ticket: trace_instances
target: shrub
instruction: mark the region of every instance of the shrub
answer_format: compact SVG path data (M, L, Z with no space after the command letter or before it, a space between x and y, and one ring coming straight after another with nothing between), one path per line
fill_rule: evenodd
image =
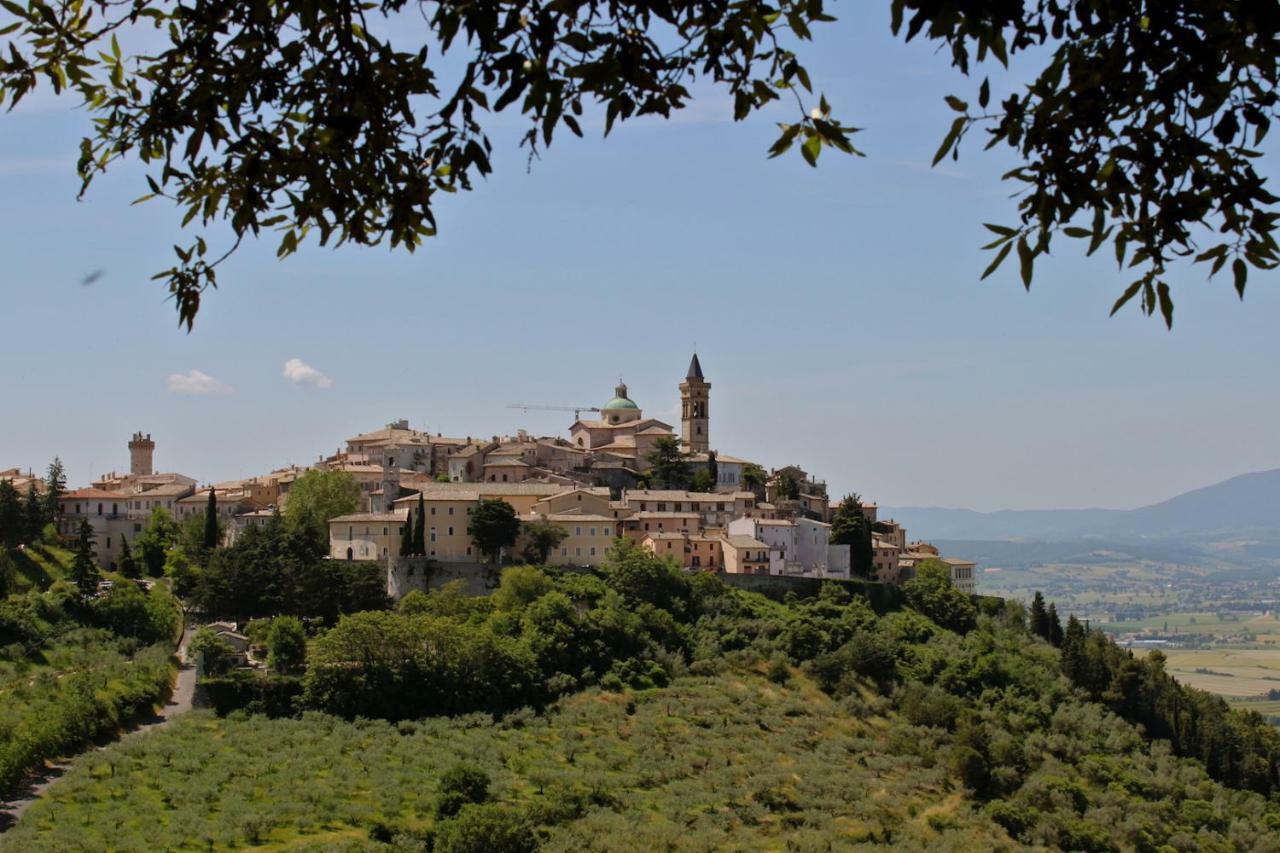
M301 669L305 662L306 654L306 635L301 621L294 617L279 617L273 621L267 636L268 666L280 673L287 674Z
M447 818L458 814L463 807L469 804L480 804L488 801L490 780L488 775L482 770L473 766L459 764L449 769L442 776L439 783L439 790L434 803L434 811L438 817Z
M434 853L533 853L539 846L524 811L494 803L479 805L465 805L455 818L444 821L437 827L433 847Z

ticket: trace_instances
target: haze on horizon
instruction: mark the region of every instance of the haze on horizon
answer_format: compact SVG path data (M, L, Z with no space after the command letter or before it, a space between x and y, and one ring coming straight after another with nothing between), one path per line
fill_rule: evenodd
M44 467L55 454L65 459L73 486L127 462L126 440L137 429L155 436L157 466L214 482L330 454L348 436L399 418L445 435L564 434L571 415L505 409L512 402L594 406L607 400L620 374L645 412L678 425L676 388L695 342L711 383L712 444L772 467L793 462L827 479L833 492L857 491L883 505L1001 508L1137 507L1246 472L1280 467L1276 273L1254 275L1243 304L1224 280L1205 283L1203 269L1175 271L1175 330L1130 308L1109 319L1106 311L1131 277L1061 241L1025 294L1011 265L981 285L983 222L1009 222L1013 208L998 178L1010 161L967 143L959 162L927 168L950 114L941 97L965 88L940 55L890 39L886 8L861 11L818 35L811 76L861 133L866 160L829 156L813 171L795 159L765 160L776 129L765 116L735 126L727 100L707 97L671 123L642 122L581 141L565 137L526 172L524 152L500 140L492 179L440 207L441 234L415 256L381 250L307 250L280 264L271 238L249 247L227 264L188 336L150 275L166 265L178 232L174 210L161 202L128 206L142 191L137 170L117 169L78 204L73 161L86 116L44 96L18 108L0 139L0 299L7 321L0 349L0 466Z

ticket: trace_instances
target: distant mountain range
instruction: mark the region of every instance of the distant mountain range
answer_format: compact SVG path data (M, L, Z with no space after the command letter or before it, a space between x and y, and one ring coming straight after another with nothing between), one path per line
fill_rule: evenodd
M1073 510L1007 510L985 513L971 510L927 507L879 507L880 518L894 518L905 526L910 537L931 540L1014 540L1046 542L1073 542L1093 539L1112 542L1138 542L1169 541L1202 543L1213 541L1252 540L1261 545L1280 542L1280 469L1241 475L1158 503L1132 510L1085 509Z

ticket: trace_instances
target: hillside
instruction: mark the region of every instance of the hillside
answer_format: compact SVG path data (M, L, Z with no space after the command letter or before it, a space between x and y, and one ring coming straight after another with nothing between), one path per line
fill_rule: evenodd
M971 510L930 507L882 507L879 512L930 538L978 540L1063 540L1092 539L1128 542L1161 539L1200 541L1206 536L1219 540L1234 536L1280 539L1280 469L1241 475L1210 486L1191 491L1159 503L1131 510L1089 509L1046 510L1005 510L984 513Z
M901 594L861 597L857 584L826 584L813 596L774 599L724 586L713 574L686 575L652 555L619 544L601 575L555 574L527 566L507 569L493 595L470 599L455 587L407 597L398 611L354 613L312 638L292 709L274 702L279 719L248 712L277 691L269 678L249 676L241 707L222 718L199 712L152 736L88 754L0 840L3 850L239 848L522 853L535 850L822 849L874 844L903 849L1263 849L1280 825L1274 768L1280 757L1280 734L1203 693L1181 689L1152 661L1137 661L1073 620L1048 643L1043 611L1028 624L1022 608L992 599L974 602L951 587L945 566L926 564Z

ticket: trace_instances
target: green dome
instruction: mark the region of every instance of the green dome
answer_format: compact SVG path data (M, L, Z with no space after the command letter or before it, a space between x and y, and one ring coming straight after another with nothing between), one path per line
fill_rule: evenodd
M631 410L639 410L638 405L627 396L627 387L624 382L615 387L615 397L603 406L602 411Z
M639 410L638 404L628 398L622 397L615 397L603 406L603 411L618 410Z

